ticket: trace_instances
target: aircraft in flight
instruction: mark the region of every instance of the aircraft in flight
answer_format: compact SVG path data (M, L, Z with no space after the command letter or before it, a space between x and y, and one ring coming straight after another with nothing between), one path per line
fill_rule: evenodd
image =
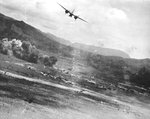
M74 11L76 10L71 11L67 9L60 4L58 3L65 11L65 14L69 14L69 17L74 17L75 21L77 19L79 19L83 21L89 23L87 21L74 14Z

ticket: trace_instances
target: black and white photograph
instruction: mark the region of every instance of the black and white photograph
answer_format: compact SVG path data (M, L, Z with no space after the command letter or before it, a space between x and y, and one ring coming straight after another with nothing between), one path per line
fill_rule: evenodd
M150 0L0 0L0 119L150 119Z

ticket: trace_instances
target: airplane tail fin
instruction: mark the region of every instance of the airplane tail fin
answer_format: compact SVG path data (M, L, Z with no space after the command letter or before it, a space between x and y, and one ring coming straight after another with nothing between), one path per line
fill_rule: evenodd
M75 9L73 9L71 13L74 13Z

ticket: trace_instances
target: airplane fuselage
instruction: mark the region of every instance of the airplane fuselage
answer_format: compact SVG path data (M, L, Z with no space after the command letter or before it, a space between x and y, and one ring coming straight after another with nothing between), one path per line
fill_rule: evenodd
M71 17L74 15L71 13L68 15Z

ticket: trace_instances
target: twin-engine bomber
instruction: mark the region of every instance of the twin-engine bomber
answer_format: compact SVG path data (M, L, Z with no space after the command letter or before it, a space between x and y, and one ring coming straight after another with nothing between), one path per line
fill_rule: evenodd
M81 21L87 22L87 21L74 14L74 10L72 11L69 10L65 8L65 7L58 3L65 11L65 14L69 14L69 17L74 17L75 21L77 19L83 20Z

